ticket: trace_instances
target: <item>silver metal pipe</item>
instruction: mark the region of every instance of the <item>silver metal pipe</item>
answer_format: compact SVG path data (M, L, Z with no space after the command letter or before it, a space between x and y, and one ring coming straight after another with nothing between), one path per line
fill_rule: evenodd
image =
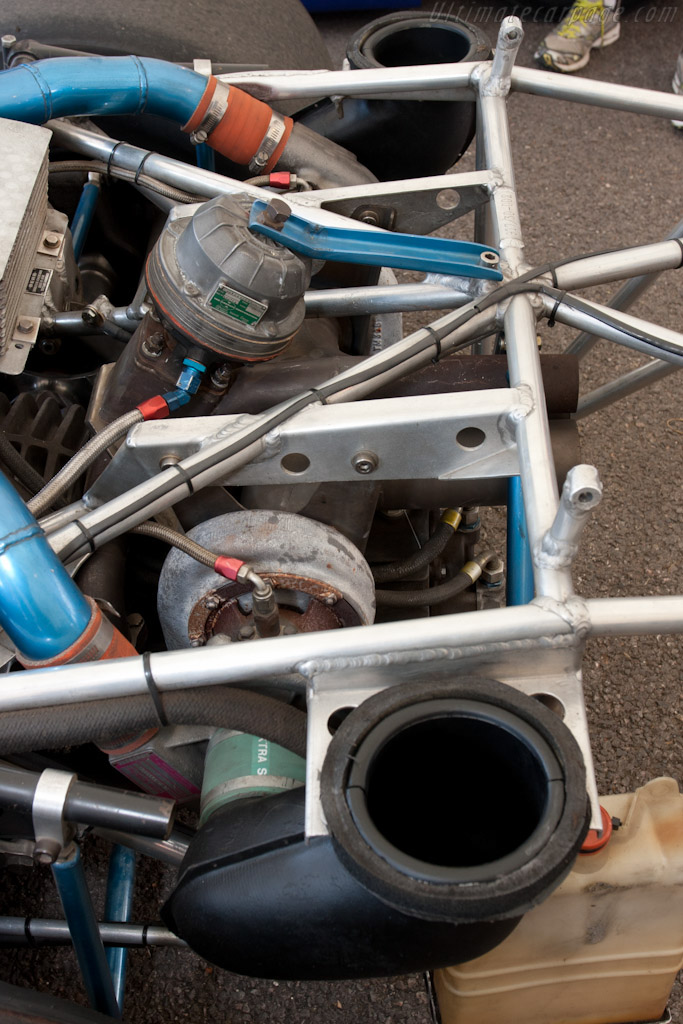
M276 676L290 674L311 675L334 659L375 657L392 652L416 653L422 650L449 649L470 645L475 637L478 647L485 644L570 634L572 627L559 613L532 605L439 616L413 621L408 631L404 623L396 622L260 640L235 646L226 660L224 648L218 646L153 653L149 659L149 667L160 691L187 689L207 685L257 685ZM95 674L89 664L66 665L47 670L34 670L5 676L0 693L0 712L148 693L142 657L100 661Z
M173 829L166 839L156 839L112 829L97 828L93 831L102 838L112 843L126 847L163 862L178 867L182 861L189 846L189 837L177 829Z
M542 301L547 315L552 315L557 321L591 333L629 348L668 362L676 366L683 366L683 334L671 330L630 315L584 299L580 300L583 308L578 308L564 301L559 303L551 296L542 295ZM639 337L643 332L671 347L674 351L664 349ZM616 322L616 324L605 323L604 316Z
M523 251L524 246L515 185L509 125L505 98L494 95L480 95L478 99L479 127L482 132L485 164L494 175L494 180L490 187L490 208L494 238L503 259L514 276L524 270Z
M133 832L158 838L165 838L169 833L175 810L174 801L141 793L136 793L88 783L75 779L68 790L64 804L64 814L65 820L85 825L120 828L124 831ZM0 802L31 811L40 775L3 762L0 766Z
M545 535L552 525L558 508L558 497L547 412L545 403L536 332L536 319L530 300L522 295L512 299L505 316L505 330L510 382L512 387L526 390L532 399L528 414L515 420L514 425L518 448L519 465L530 544L533 559L536 594L564 600L572 593L571 576L568 569L539 563L537 555Z
M61 312L56 312L42 319L40 329L42 335L55 335L65 333L79 335L90 335L100 333L106 333L102 327L86 323L83 319L81 311L76 310ZM116 326L133 333L139 325L139 321L130 319L127 313L128 307L115 307L107 319Z
M421 284L398 284L385 286L368 286L313 290L306 292L304 297L307 316L321 317L420 311L430 309L452 309L461 307L472 299L471 293L444 286Z
M585 602L590 622L589 633L594 636L645 635L662 633L683 634L683 596L649 596L638 597L590 599Z
M659 272L643 274L628 281L618 290L608 304L609 308L619 310L626 310L655 283L659 276ZM592 349L599 339L593 335L583 332L574 339L566 349L566 354L575 354L582 358ZM670 239L683 237L683 220L681 220L667 237Z
M70 945L72 940L68 925L65 920L0 916L0 947L46 946L55 945ZM186 943L162 925L107 922L99 922L98 927L103 944L109 946L129 948L147 946L165 946L184 947Z
M421 652L467 648L476 639L477 649L522 640L538 640L573 635L575 623L588 629L591 635L683 633L683 597L654 597L581 600L573 597L569 606L545 599L528 605L441 616L413 621L409 630L397 622L254 641L235 647L227 661L222 647L215 646L151 654L148 664L160 691L180 690L209 685L261 685L278 676L295 673L307 678L325 671L333 663L350 659L357 667L366 657L370 666L382 655L403 654L420 660ZM89 664L75 664L5 676L0 694L0 712L148 693L142 658L127 658L98 662L96 675Z
M579 400L574 419L581 419L631 394L636 392L673 373L679 368L675 365L660 359L656 359L590 392Z
M512 71L512 89L520 92L612 109L645 114L677 120L683 120L683 97L668 93L571 76L566 76L524 67L515 67Z
M425 92L430 93L429 98L448 100L463 98L470 99L472 94L470 79L473 72L479 65L473 62L460 62L429 65L407 66L339 71L318 70L289 72L276 71L231 73L217 76L224 84L233 85L266 102L285 99L319 98L325 96L384 98L395 95L401 98L425 98Z
M588 257L557 267L555 274L558 289L569 290L583 288L638 275L649 275L667 270L680 268L683 258L683 252L679 243L673 240L659 242Z
M62 120L50 120L45 124L53 133L55 140L66 148L85 156L104 161L113 167L121 168L130 172L140 172L185 191L211 197L218 195L246 194L255 199L270 200L272 192L230 178L221 174L197 167L94 132Z

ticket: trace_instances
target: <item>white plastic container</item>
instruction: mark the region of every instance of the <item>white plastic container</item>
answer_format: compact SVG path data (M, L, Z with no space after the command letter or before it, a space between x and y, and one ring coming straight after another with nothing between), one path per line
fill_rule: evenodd
M658 778L631 794L605 796L600 802L612 816L620 818L623 823L600 852L579 855L571 874L543 904L528 913L509 937L490 953L464 964L435 972L435 983L443 1024L614 1024L661 1020L676 974L683 966L683 798L674 779Z

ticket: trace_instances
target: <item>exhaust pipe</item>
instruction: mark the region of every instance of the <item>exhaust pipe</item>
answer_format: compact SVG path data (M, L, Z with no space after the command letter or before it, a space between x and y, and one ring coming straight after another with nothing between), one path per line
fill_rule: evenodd
M462 156L474 136L476 120L475 102L344 99L340 109L328 98L296 114L296 121L352 152L380 180L391 180L443 173ZM389 14L368 24L349 42L346 56L351 69L362 69L444 63L460 63L490 60L492 53L489 41L479 28L449 14L430 15L418 11Z
M569 870L589 825L583 760L572 735L556 715L534 699L491 679L463 678L458 681L399 685L378 693L349 714L332 738L322 772L322 802L331 835L305 840L303 789L230 801L210 816L192 841L180 869L178 885L161 913L166 924L205 959L239 974L284 979L342 979L413 972L472 959L495 947L511 932L522 915L552 892Z

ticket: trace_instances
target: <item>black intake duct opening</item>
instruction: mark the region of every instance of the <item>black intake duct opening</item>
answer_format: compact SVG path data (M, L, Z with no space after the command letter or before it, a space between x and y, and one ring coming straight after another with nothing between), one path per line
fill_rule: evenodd
M302 788L274 796L238 800L212 815L190 844L175 890L162 911L165 922L201 956L236 973L282 979L327 979L377 976L425 970L478 957L506 938L524 912L549 894L569 870L588 826L584 763L572 735L557 716L535 700L492 680L472 678L388 687L347 715L331 740L321 778L323 807L331 836L304 837L305 794Z
M295 120L353 152L362 164L383 181L443 173L462 156L474 136L476 116L475 103L470 101L418 100L369 100L344 97L342 118L333 102L324 100L300 112ZM347 56L351 69L483 61L491 58L489 40L478 27L448 13L440 13L438 17L417 11L388 14L366 25L348 44Z

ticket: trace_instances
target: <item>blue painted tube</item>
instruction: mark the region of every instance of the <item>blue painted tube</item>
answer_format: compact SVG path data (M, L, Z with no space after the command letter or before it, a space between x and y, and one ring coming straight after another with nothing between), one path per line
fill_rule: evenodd
M191 118L207 86L207 79L196 72L154 58L86 56L46 59L0 72L0 116L42 125L49 118L81 114L128 114L151 113L172 119L182 125Z
M205 143L195 146L195 151L196 163L198 167L212 171L215 171L215 155L213 149Z
M135 851L119 845L113 845L110 857L105 906L105 921L110 922L127 922L131 919L135 877L136 858ZM123 1011L127 957L127 949L120 947L109 947L105 951L108 964L112 977L116 998L120 1011Z
M507 527L507 576L506 601L508 606L527 604L534 598L534 588L533 569L520 477L509 477L508 486Z
M20 652L32 660L45 660L56 656L71 646L86 629L92 614L90 606L51 548L45 535L7 478L0 471L0 623Z
M74 254L77 262L80 258L93 217L100 191L99 183L89 181L84 184L71 226Z
M88 890L78 847L74 846L72 854L52 864L52 870L89 1000L95 1009L120 1020L121 1015L89 891Z

